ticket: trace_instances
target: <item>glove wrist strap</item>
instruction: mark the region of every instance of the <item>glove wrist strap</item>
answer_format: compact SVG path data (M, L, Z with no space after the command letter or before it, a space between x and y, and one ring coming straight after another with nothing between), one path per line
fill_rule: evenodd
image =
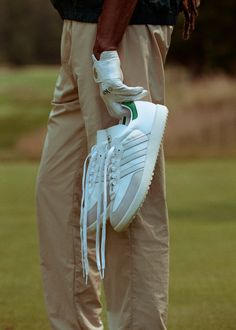
M93 69L94 79L96 83L100 83L111 80L115 80L119 79L119 80L123 81L123 75L120 66L120 60L117 52L115 51L106 51L101 54L101 58L98 61L94 55L92 55L93 63Z

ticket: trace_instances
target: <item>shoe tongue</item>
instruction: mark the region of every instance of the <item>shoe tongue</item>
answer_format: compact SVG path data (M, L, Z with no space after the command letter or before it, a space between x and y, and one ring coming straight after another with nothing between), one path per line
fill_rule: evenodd
M107 136L105 128L104 130L98 130L97 133L97 144L102 144L102 143L107 141Z
M107 131L108 135L109 135L113 138L120 135L121 134L127 129L127 126L125 125L120 124L113 126L107 129Z

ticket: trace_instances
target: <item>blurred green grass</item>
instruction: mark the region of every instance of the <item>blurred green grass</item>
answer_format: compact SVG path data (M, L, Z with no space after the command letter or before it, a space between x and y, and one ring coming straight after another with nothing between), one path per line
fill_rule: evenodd
M13 69L1 68L0 71L0 147L1 150L12 148L20 137L28 132L32 131L45 125L51 105L49 103L52 98L53 90L55 84L55 80L58 73L58 67L52 67L29 67L22 69Z
M236 273L235 262L236 238L235 172L236 161L232 160L219 161L167 162L167 190L170 218L171 246L171 263L169 323L169 330L235 330L236 318L235 310L236 302ZM0 330L49 330L46 314L44 307L38 253L38 246L34 204L34 185L37 168L36 163L2 163L0 167L0 219L1 224L0 241Z
M236 105L236 78L220 74L199 77L194 79L187 70L179 67L168 67L166 71L166 88L167 102L170 112L166 133L166 155L170 158L178 159L182 158L225 158L236 157L235 147L236 135L235 127L236 119L235 109ZM27 66L21 69L17 68L0 68L0 160L39 159L43 142L48 115L51 107L49 102L52 98L55 82L59 71L59 67L43 66Z

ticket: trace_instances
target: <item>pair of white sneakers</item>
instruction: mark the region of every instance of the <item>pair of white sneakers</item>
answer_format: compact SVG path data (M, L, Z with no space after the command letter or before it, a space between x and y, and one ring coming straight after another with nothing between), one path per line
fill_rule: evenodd
M122 104L127 110L128 115L119 124L97 132L97 138L96 145L92 147L91 151L85 161L82 187L81 214L80 222L81 228L82 252L82 262L85 276L87 280L89 271L89 267L87 255L87 231L91 231L96 229L96 259L98 269L102 278L104 278L105 263L106 219L110 219L111 226L118 232L125 230L129 225L143 202L150 186L158 154L164 133L167 119L168 111L165 106L143 101L135 101ZM100 229L102 223L102 238L100 241Z

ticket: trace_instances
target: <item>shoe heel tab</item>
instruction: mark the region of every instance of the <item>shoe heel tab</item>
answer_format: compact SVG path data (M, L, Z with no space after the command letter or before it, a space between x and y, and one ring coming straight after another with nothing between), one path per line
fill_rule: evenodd
M135 102L131 101L132 102L128 101L130 102L123 102L122 105L124 108L129 110L131 115L131 120L133 120L137 119L138 115L138 112L136 107Z

